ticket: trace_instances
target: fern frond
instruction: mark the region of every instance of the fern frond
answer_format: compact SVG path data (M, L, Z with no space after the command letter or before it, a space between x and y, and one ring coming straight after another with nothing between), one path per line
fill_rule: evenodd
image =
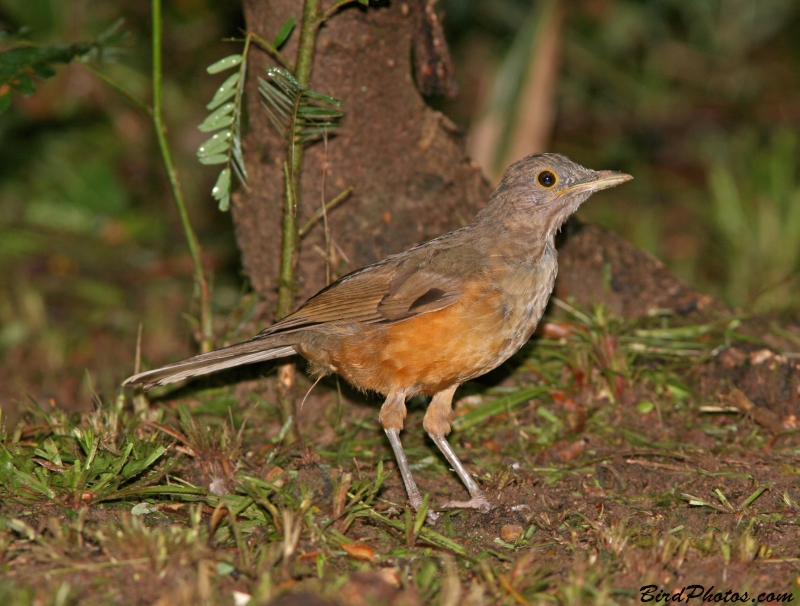
M242 185L247 189L247 176L241 148L241 134L240 125L246 67L246 55L249 45L246 43L244 53L227 56L207 68L207 73L218 73L238 66L240 68L225 80L206 107L213 112L197 127L203 132L218 131L200 146L197 153L199 161L204 164L225 164L212 190L212 196L218 201L220 210L225 212L229 207L232 182L231 177L232 172Z
M342 106L343 102L333 97L306 89L285 69L278 67L266 68L267 79L259 78L259 92L263 99L262 103L271 122L282 135L296 143L307 143L330 135L338 129L343 112L337 108Z
M101 57L109 58L115 51L114 45L126 36L127 32L121 30L124 20L120 19L93 40L81 43L65 44L36 45L25 43L0 52L0 113L8 110L11 104L11 89L27 96L34 93L37 88L33 77L50 78L56 74L55 65L60 64L67 64L73 61L87 61Z

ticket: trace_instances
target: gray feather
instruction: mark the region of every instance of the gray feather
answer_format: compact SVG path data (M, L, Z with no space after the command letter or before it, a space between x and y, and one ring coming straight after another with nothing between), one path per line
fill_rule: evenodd
M208 374L223 369L250 363L259 362L296 354L295 348L290 345L280 345L269 348L264 348L264 344L255 340L242 343L196 356L156 369L134 375L124 381L123 386L136 385L141 385L146 391L157 386L169 384L193 377Z

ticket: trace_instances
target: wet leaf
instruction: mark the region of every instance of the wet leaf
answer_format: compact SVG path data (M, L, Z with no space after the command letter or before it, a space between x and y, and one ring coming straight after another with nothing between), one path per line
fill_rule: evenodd
M240 54L234 54L219 60L206 68L207 73L214 74L229 69L241 64L243 60L243 56Z
M198 127L199 130L203 132L210 132L231 125L234 119L233 112L236 106L234 102L228 102L221 106L209 115Z
M241 76L240 72L236 72L228 77L217 90L211 102L207 104L206 108L212 110L216 108L236 94L237 86L240 80Z
M231 172L230 168L226 168L221 171L215 184L212 190L212 197L219 202L219 210L224 212L228 210L230 200Z
M230 149L231 143L231 135L230 131L225 131L216 134L202 144L198 149L197 154L199 158L207 157L225 152Z

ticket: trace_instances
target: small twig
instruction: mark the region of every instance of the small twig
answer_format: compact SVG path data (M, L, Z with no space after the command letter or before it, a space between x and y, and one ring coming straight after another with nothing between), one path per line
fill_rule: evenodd
M349 187L324 205L324 207L317 210L299 230L297 235L301 238L305 237L312 227L323 217L323 213L331 210L346 199L354 191L354 187Z
M330 233L326 206L325 201L325 192L327 171L328 151L328 134L326 129L324 133L324 152L322 164L322 171L320 195L321 209L324 229L325 251L325 266L326 286L331 283L331 256Z
M294 73L295 68L293 64L281 54L276 47L261 37L254 33L251 32L247 34L247 38L251 38L285 68L291 72Z
M300 404L299 409L302 410L304 404L307 398L310 394L313 389L319 382L322 378L322 376L319 376L314 382L310 388L309 388Z
M292 119L288 131L290 145L284 165L285 193L285 202L283 215L280 272L278 291L277 319L282 319L293 310L296 285L295 269L298 255L299 241L297 221L301 196L301 180L304 145L296 140L295 123ZM301 88L307 88L310 82L318 31L320 23L320 12L318 0L303 0L303 11L298 44L296 68L292 70ZM295 370L293 362L279 367L278 374L278 385L279 403L283 423L289 423L295 418L295 403L293 391ZM300 439L299 430L296 421L292 425L292 430L287 437L287 442L294 442ZM277 54L277 48L254 35L256 41L267 49L272 48Z
M291 175L288 162L284 162L285 198L282 229L283 235L281 257L280 276L278 294L278 305L276 315L277 319L281 319L291 312L294 304L295 286L295 269L297 250L298 233L296 223L296 215L297 201L295 197L298 193Z
M344 7L348 5L353 4L358 2L358 0L341 0L335 4L324 12L320 18L320 23L323 23L339 10Z
M508 580L505 575L497 573L497 577L503 587L511 596L517 603L526 606L530 604L530 602L524 598L521 594L514 589Z
M149 409L149 402L145 393L141 386L135 386L132 400L135 413L140 414ZM139 324L136 344L135 355L134 374L139 374L141 371L141 363L143 326L141 322Z
M681 497L686 500L687 500L690 506L694 506L705 507L712 509L721 513L731 513L730 511L722 507L709 502L704 500L699 497L692 495L688 493L681 493Z
M187 437L179 431L168 426L151 421L145 420L141 423L146 426L154 428L167 434L186 445L190 447L192 446L191 442L188 437Z
M632 459L627 459L624 461L628 464L633 464L642 466L668 470L673 471L684 473L692 473L692 470L688 469L684 467L680 467L673 465L661 463L651 461Z
M776 434L781 432L784 429L780 421L774 413L767 409L756 406L744 392L734 386L725 399L731 404L744 414L750 417L757 423L771 432Z
M135 356L135 363L134 374L139 374L141 371L141 345L142 339L143 325L140 321L138 328L136 345Z
M105 74L96 69L96 68L86 61L78 60L77 63L81 64L95 75L101 79L133 104L153 118L153 108L148 105L139 99Z
M249 52L251 43L252 35L247 35L242 53L242 65L240 69L241 74L234 100L234 108L233 112L234 120L232 127L234 137L228 150L228 159L227 166L229 170L232 168L236 171L240 182L248 192L249 188L246 182L247 175L244 165L238 168L236 157L234 155L234 149L240 144L237 140L240 136L241 130L240 126L241 122L241 110L246 78L246 68L249 57Z
M557 306L561 308L569 313L573 315L589 326L593 326L594 323L590 317L560 299L556 297L551 297L551 301Z
M182 187L166 137L166 128L163 120L162 105L163 100L162 89L162 56L161 41L162 35L161 0L152 0L152 15L153 25L152 38L153 60L153 108L152 115L159 146L186 237L194 268L194 276L200 299L200 325L201 331L200 347L202 352L207 352L212 350L212 320L209 287L202 261L200 245L190 221Z
M162 102L161 37L162 32L161 11L161 0L152 0L152 13L153 27L152 38L153 60L153 103L152 107L139 99L108 76L97 69L86 61L77 61L149 116L153 121L163 161L167 171L174 198L177 205L195 270L195 281L198 287L200 302L201 350L205 352L212 350L212 326L209 288L202 262L200 246L189 219L182 187L166 138L166 129L163 121ZM137 349L136 372L139 373L141 329L140 325L140 333Z
M67 567L59 568L42 572L46 575L72 573L82 571L87 571L125 566L151 563L151 558L146 557L127 560L95 563L83 564L79 564Z

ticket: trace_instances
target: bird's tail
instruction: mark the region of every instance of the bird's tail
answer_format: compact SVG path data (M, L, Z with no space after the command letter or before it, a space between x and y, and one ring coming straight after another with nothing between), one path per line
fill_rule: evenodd
M146 390L162 385L173 383L188 378L207 374L227 368L251 363L264 361L295 354L296 350L293 345L280 342L273 338L257 337L248 341L182 360L160 368L140 373L130 377L123 382L123 386L140 385Z

